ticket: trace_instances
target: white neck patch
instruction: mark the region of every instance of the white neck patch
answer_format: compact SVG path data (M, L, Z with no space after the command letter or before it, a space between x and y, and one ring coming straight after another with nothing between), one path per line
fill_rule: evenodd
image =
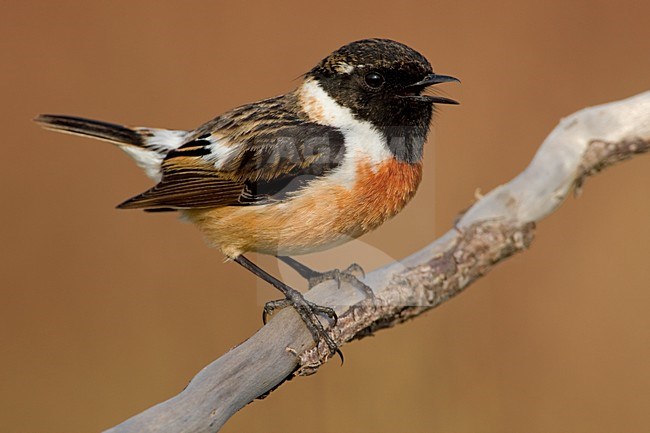
M350 109L339 104L313 79L306 79L298 90L299 101L312 122L329 126L339 129L345 138L346 153L345 160L351 159L354 163L358 163L364 160L374 166L391 159L393 156L388 147L384 135L369 122L357 119L353 114Z

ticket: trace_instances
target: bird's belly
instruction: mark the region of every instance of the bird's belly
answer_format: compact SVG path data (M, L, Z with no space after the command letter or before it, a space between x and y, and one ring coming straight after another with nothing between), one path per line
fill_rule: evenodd
M324 180L312 182L307 189L284 201L262 205L233 206L210 209L183 210L186 217L197 225L211 243L231 258L248 251L277 255L299 255L327 249L346 242L374 229L401 210L413 196L421 179L421 164L410 164L392 160L377 167L359 166L353 188Z

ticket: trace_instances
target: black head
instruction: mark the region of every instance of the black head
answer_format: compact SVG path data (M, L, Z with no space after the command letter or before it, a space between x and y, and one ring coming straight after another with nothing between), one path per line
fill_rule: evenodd
M317 80L323 89L338 103L350 109L357 118L370 122L387 136L392 152L401 160L413 161L421 158L423 144L426 138L433 111L433 104L457 104L457 102L444 97L421 94L429 85L458 80L452 77L434 74L431 65L424 56L407 46L398 42L386 39L365 39L348 44L340 48L324 59L305 76Z

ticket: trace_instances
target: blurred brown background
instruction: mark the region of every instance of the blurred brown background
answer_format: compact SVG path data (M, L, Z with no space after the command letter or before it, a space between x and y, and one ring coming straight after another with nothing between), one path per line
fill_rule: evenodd
M151 185L128 158L109 144L45 132L30 121L38 113L66 113L136 125L191 128L234 106L291 90L297 77L338 46L362 37L389 37L411 45L428 57L437 71L461 77L463 84L444 86L445 93L463 102L459 107L443 107L427 150L425 180L415 200L400 216L354 245L306 261L324 267L358 261L369 270L388 256L399 258L421 247L449 228L456 214L471 203L477 187L485 192L520 172L559 119L583 107L623 98L650 89L650 3L638 1L402 1L252 2L191 1L0 1L2 168L0 347L0 429L4 432L97 432L179 392L200 368L252 334L260 325L261 302L276 295L205 245L195 229L170 215L114 210L114 205ZM650 432L650 223L650 157L639 157L589 180L581 199L572 199L540 225L531 251L507 261L458 298L412 322L345 347L346 364L329 363L315 376L297 379L236 414L223 432L587 432ZM274 260L260 258L262 264L277 272Z

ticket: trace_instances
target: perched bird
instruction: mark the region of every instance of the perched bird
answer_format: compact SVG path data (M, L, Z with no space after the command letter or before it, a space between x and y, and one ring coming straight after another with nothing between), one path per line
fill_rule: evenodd
M42 115L34 119L45 128L110 141L125 151L158 184L117 206L121 209L174 210L196 225L208 240L228 257L282 291L286 299L268 305L265 310L290 305L297 310L317 342L323 339L331 351L340 352L315 314L323 313L335 319L334 310L307 302L300 293L272 276L242 255L250 251L278 256L307 278L319 274L287 256L316 252L341 244L374 229L399 212L414 195L421 179L423 148L429 129L435 104L458 104L453 99L423 93L428 86L458 80L450 76L436 74L424 56L403 44L388 39L367 39L350 43L333 52L305 74L297 89L286 94L235 108L190 131L124 126L76 117L59 115Z

